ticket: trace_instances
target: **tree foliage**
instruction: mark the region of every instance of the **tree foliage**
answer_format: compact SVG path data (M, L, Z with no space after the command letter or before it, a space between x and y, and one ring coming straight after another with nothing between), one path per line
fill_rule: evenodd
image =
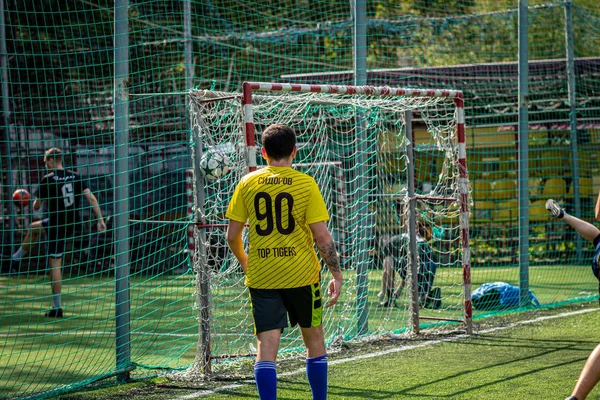
M287 75L347 71L353 68L353 22L350 1L341 0L192 0L192 36L195 71L194 85L203 88L236 89L243 80L281 80ZM6 26L11 88L15 99L15 108L34 125L41 119L47 125L84 119L109 120L110 113L95 111L112 101L113 67L114 0L41 0L36 2L6 1ZM367 67L371 69L413 67L431 67L516 61L518 52L518 17L516 0L377 0L367 2ZM130 0L130 84L132 93L166 93L186 90L184 51L184 27L183 2L171 0ZM565 58L564 3L531 0L529 11L530 60ZM600 7L595 0L578 0L573 3L573 13L576 57L597 56L600 52ZM168 114L182 102L157 96L148 100L136 99L135 109L155 109Z

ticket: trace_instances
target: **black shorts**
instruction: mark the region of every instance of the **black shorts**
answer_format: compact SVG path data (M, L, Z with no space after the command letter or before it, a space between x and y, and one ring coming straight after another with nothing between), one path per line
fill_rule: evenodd
M42 220L42 225L46 232L47 236L47 253L49 257L54 258L62 258L64 252L65 244L66 239L70 236L68 228L63 228L65 227L55 225L51 225L48 218Z
M595 247L595 251L594 255L592 259L592 271L595 277L599 280L600 280L600 235L598 235L594 240L593 242ZM599 290L600 292L600 288L599 286Z
M280 289L257 289L249 288L254 324L255 334L266 331L276 329L282 330L288 326L288 315L290 324L292 327L297 324L304 328L315 327L320 326L322 321L322 304L319 283L296 288Z

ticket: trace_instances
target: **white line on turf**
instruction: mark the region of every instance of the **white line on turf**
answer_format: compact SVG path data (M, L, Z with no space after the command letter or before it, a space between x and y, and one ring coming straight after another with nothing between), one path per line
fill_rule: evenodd
M441 339L431 340L425 341L421 343L393 348L382 351L331 361L327 364L332 365L341 364L358 360L373 358L385 355L429 346L442 343L454 341L460 339L467 338L471 335L461 334ZM491 333L520 326L553 319L577 315L592 312L599 311L599 309L586 309L576 311L568 312L547 316L538 317L530 320L520 321L504 326L486 329L477 332L476 334L484 334ZM214 394L221 391L239 388L249 384L253 384L254 380L248 380L238 384L228 385L213 389L200 391L169 400L186 400L193 399ZM277 376L288 376L305 373L305 367L299 369L279 374Z

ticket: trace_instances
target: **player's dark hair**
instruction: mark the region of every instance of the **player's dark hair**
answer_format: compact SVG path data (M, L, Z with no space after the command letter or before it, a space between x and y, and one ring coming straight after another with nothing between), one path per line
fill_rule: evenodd
M296 144L296 135L293 129L287 125L279 124L272 124L263 131L262 136L262 145L270 159L275 160L280 160L288 157L291 155Z
M58 148L49 148L45 153L46 159L51 158L55 161L54 162L62 163L62 151Z

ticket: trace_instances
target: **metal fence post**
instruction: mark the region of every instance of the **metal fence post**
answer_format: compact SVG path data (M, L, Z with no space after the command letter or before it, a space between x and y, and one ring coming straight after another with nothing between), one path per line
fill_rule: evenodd
M528 0L519 0L518 15L518 97L519 120L518 125L518 150L519 156L518 179L519 203L519 235L520 301L522 307L529 303L529 193L528 186L529 175L528 134L529 130L528 121L528 51Z
M115 0L114 57L115 70L114 83L114 93L113 97L114 105L115 147L115 210L115 249L116 263L115 267L116 335L116 366L117 370L127 369L131 365L130 336L130 296L129 279L130 271L129 248L129 115L129 36L128 13L128 0ZM126 370L117 376L119 381L127 381L130 373Z
M571 184L573 189L573 196L574 216L581 219L581 204L579 180L580 176L579 166L577 125L576 94L575 66L574 59L574 42L573 31L572 4L571 0L564 1L565 24L566 68L568 88L569 116L570 131L571 161L573 177ZM576 235L576 255L577 259L582 259L582 235Z
M364 176L354 181L357 183L354 192L356 201L354 203L357 209L354 215L356 219L354 233L356 239L354 243L358 245L356 267L357 303L357 335L362 335L368 333L368 255L367 240L371 239L372 233L369 228L361 225L365 221L360 219L361 211L368 212L369 178ZM354 85L361 86L367 84L367 72L366 59L367 55L366 8L366 0L351 0L353 23L353 55ZM357 140L356 153L356 168L362 169L368 161L367 151L366 125L363 113L358 109L356 119L356 133L363 136L362 140ZM366 234L361 239L361 233Z
M10 133L10 110L8 78L8 58L6 40L6 32L5 9L4 0L0 0L0 63L2 82L1 88L2 98L4 136L2 146L4 157L0 157L0 168L4 167L2 162L6 162L7 181L8 197L9 226L11 239L10 244L10 255L15 251L14 245L15 239L15 207L11 197L14 189L13 184L13 176Z

